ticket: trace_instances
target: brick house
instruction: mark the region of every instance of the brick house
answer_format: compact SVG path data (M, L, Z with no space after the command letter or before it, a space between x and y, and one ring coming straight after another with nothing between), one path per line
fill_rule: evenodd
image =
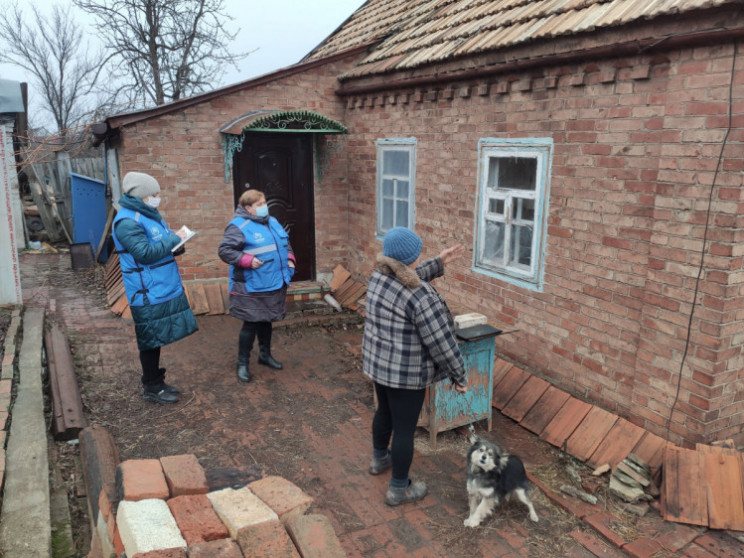
M396 224L410 227L423 237L426 257L453 243L464 243L469 257L452 266L436 286L453 307L485 313L491 322L519 332L498 339L497 352L551 383L680 445L730 438L744 444L744 325L743 218L744 64L739 51L744 32L744 13L736 0L370 0L298 64L258 78L154 109L109 117L98 130L98 139L106 142L116 195L118 178L131 169L150 172L164 185L163 211L171 226L185 224L199 230L180 266L186 282L226 276L215 250L246 182L268 192L272 211L287 227L302 265L298 280L327 280L340 262L362 281L370 274L385 231Z

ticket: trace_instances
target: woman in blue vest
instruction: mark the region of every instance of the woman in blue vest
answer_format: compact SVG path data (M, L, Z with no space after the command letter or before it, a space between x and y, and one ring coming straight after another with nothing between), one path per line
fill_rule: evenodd
M114 220L112 236L119 256L123 282L134 322L142 369L143 400L162 404L179 402L179 389L165 383L165 368L160 367L160 352L162 346L183 338L199 330L185 294L173 250L186 234L180 231L176 233L170 230L157 209L160 202L160 187L156 179L149 175L137 172L128 172L122 182L122 196L119 201L120 207ZM181 255L185 250L181 247L175 254Z
M269 215L268 207L264 193L254 189L248 189L240 197L234 218L228 224L218 250L219 257L230 266L229 297L229 314L243 321L239 337L237 373L238 381L250 382L249 359L255 338L258 337L259 352L258 363L274 369L281 369L282 365L271 355L272 322L284 319L287 288L295 270L295 258L290 245L288 234L278 221Z

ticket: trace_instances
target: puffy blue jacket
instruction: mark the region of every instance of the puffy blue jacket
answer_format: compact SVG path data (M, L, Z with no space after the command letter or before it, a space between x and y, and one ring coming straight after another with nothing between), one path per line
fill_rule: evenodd
M121 242L116 233L116 224L123 219L132 219L143 229L150 245L158 244L168 237L175 239L167 244L174 246L178 244L179 239L167 226L163 220L158 221L134 210L122 207L117 213L114 223L112 236L119 256L123 282L130 307L141 306L145 305L145 296L151 305L170 301L184 292L179 272L175 258L169 249L165 255L156 261L146 264L137 261Z
M264 292L273 291L289 284L294 273L294 269L288 267L289 255L289 235L275 218L270 216L266 225L237 215L229 224L238 227L243 234L245 241L243 248L243 253L250 254L264 262L259 268L247 270L235 265L230 265L230 289L232 293L235 281L245 283L245 292Z

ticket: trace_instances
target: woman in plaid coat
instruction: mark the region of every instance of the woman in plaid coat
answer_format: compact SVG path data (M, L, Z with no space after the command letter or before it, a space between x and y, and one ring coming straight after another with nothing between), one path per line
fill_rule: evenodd
M408 228L396 227L387 232L383 242L383 253L377 256L377 268L373 273L367 286L365 327L362 346L363 372L374 381L378 405L373 421L373 457L368 471L372 474L379 474L393 467L385 502L390 506L424 498L427 490L425 482L411 482L408 475L413 456L413 438L427 387L449 377L458 393L467 392L466 371L454 333L453 320L444 300L428 282L443 275L445 265L461 254L462 246L446 249L436 258L427 260L416 266L422 247L422 240Z

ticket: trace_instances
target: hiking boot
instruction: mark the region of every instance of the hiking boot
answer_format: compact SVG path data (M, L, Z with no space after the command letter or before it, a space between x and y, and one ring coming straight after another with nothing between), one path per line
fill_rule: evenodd
M392 467L392 461L390 453L385 458L379 459L373 457L370 464L369 469L369 474L374 475L378 475L386 471Z
M385 503L390 506L394 506L422 499L427 493L427 486L423 481L415 482L411 482L407 488L395 488L389 487L386 494Z
M144 401L147 401L162 404L177 403L179 399L178 395L166 390L163 384L155 386L146 386L143 390L142 396Z
M270 353L260 353L258 359L258 363L269 367L273 369L282 369L283 365L274 359Z
M237 378L242 382L246 382L246 383L251 381L251 377L247 363L239 363L237 369Z

